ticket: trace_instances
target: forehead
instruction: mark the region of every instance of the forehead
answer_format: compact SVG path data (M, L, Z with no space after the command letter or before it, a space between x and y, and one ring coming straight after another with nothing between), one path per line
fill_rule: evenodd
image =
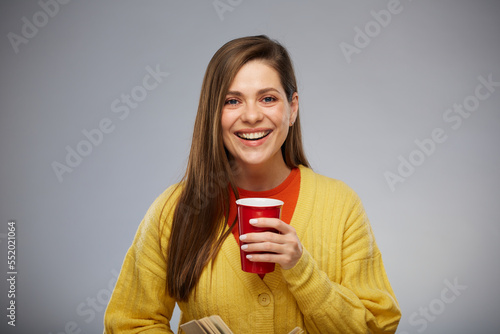
M230 86L230 91L239 90L237 91L250 90L259 90L263 88L274 88L280 91L285 92L281 85L281 81L278 72L272 67L260 60L254 60L243 65L237 73Z

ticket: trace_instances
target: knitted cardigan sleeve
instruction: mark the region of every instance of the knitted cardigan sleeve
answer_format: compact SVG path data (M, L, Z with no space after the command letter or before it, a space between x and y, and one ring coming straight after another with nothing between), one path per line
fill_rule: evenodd
M157 198L146 214L138 229L133 242L125 257L119 277L105 313L104 322L104 333L173 333L169 324L176 302L166 292L166 262L161 250L165 249L170 231L166 228L161 231L160 217L171 211L164 205L172 192L173 187L171 187ZM163 245L160 249L160 240ZM160 232L163 232L160 239Z
M315 205L317 214L312 215L309 224L316 227L308 229L315 239L311 252L304 248L302 256L296 266L288 270L283 270L283 275L303 315L307 331L313 333L395 333L401 315L399 307L386 275L381 255L377 247L372 230L360 200L352 190L340 181L336 181L335 194L328 194L328 190L323 190L318 186L317 200L323 203L324 199L331 199L333 203ZM324 239L320 236L329 233L336 234L337 242L333 245L324 245ZM328 252L334 252L329 265L320 266L311 253L314 253L317 259L328 257ZM331 225L339 231L331 231ZM331 271L331 263L336 265ZM330 218L326 221L325 216Z

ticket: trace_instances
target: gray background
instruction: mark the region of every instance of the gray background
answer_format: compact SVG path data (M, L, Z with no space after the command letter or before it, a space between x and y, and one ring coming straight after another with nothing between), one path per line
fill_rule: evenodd
M448 109L472 99L481 76L500 82L500 3L496 1L401 1L385 28L376 22L371 11L385 10L395 1L279 1L219 0L229 6L220 16L211 1L74 1L61 5L53 17L39 12L43 10L38 1L6 1L0 3L1 60L0 93L0 178L0 278L7 275L7 220L17 219L17 327L7 326L7 280L0 279L1 333L101 333L102 317L116 274L140 222L152 201L169 185L180 179L185 167L202 78L209 59L224 42L237 37L264 33L282 42L291 52L297 72L306 151L315 171L344 181L360 194L371 221L394 290L403 312L398 333L496 333L500 326L499 213L500 188L498 147L500 136L500 86L454 129L457 119L445 121ZM63 173L61 183L52 167L54 161L65 164L66 145L74 149L86 138L81 131L96 129L104 118L114 127L71 172ZM140 93L147 66L169 73L127 116L113 111L111 104L123 94ZM397 173L400 156L420 164L391 190L384 173ZM424 158L414 141L427 139L439 127L447 138ZM41 26L15 50L8 37L11 32L21 37L26 20ZM371 32L370 42L347 58L340 45L362 43L355 27ZM458 291L447 290L447 281L461 286ZM177 327L177 310L172 323Z

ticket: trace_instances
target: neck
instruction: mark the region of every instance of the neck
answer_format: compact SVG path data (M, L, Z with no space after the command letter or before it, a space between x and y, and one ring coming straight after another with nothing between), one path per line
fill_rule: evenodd
M239 165L238 172L235 178L238 187L250 191L264 191L272 189L278 186L289 176L291 169L283 162L278 165L269 166L265 165Z

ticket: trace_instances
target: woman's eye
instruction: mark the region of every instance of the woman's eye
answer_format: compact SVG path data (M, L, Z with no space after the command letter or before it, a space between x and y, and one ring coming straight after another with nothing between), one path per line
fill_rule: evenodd
M226 100L225 104L228 105L235 105L239 102L235 99L228 99L230 100Z
M263 98L263 102L268 103L270 103L276 101L276 98L272 97L268 96L270 97L267 97Z

